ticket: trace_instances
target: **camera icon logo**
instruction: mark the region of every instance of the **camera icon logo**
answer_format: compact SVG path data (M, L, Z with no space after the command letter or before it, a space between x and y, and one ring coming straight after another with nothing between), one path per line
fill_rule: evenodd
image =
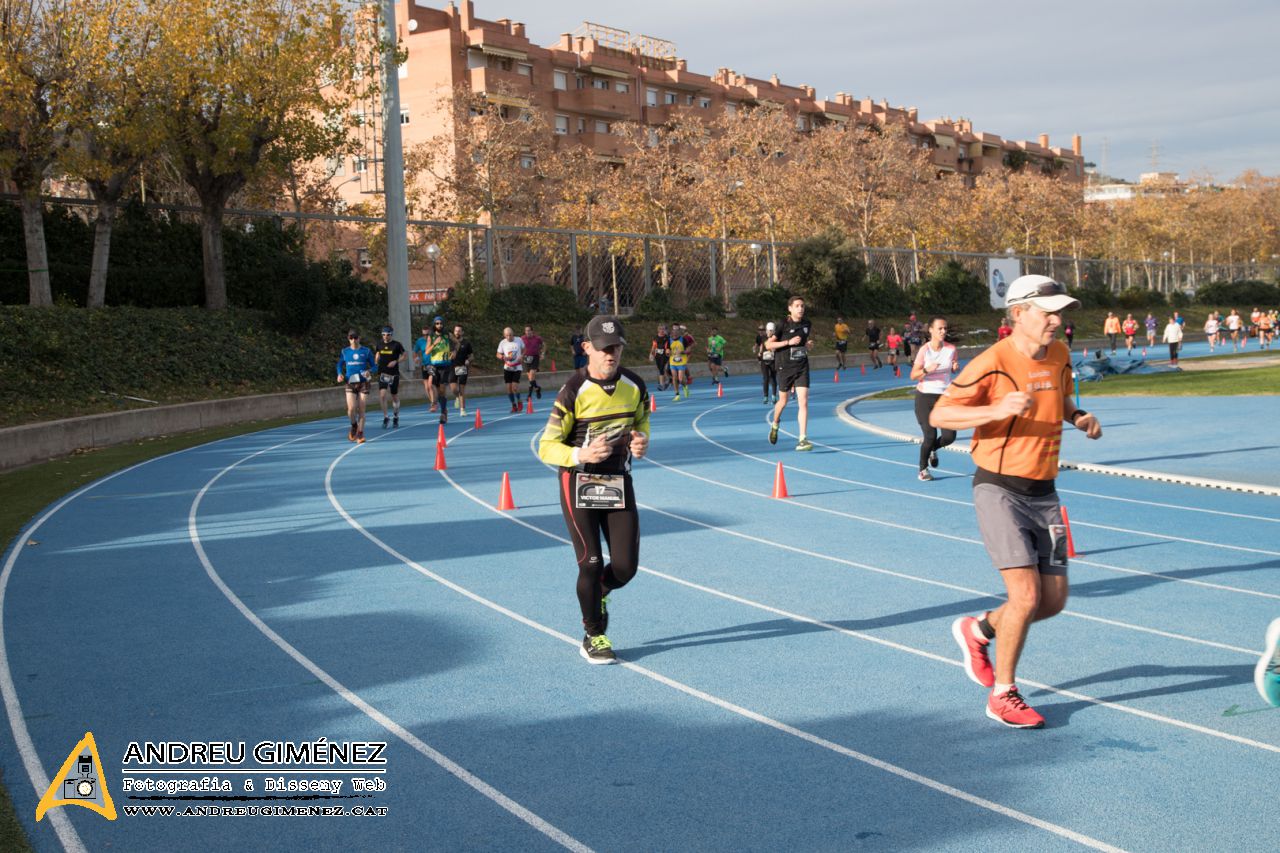
M96 780L90 777L83 777L76 779L64 779L62 795L64 799L95 799Z

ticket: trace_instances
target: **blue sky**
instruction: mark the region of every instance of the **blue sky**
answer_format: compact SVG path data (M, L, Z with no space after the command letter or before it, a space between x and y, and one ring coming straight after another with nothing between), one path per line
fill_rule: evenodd
M1128 180L1151 169L1152 145L1159 145L1158 168L1190 176L1206 172L1225 182L1249 167L1270 175L1280 174L1280 65L1274 58L1280 31L1280 0L1220 0L1208 3L1183 0L1097 0L1025 5L964 2L869 0L796 0L767 4L710 0L476 0L476 15L486 19L508 18L525 22L530 39L546 46L586 20L670 40L693 72L712 73L721 65L760 79L776 73L784 83L813 85L821 98L842 91L919 109L922 120L944 116L971 118L976 129L1025 140L1048 132L1052 145L1069 146L1072 133L1083 135L1085 158Z

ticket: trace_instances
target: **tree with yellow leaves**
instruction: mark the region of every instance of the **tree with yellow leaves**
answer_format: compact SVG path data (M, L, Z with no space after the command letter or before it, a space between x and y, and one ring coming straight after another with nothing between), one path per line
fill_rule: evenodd
M164 147L200 200L206 308L221 311L227 304L222 235L223 214L229 199L277 158L308 159L325 156L343 143L354 120L349 110L368 70L358 61L369 52L359 44L349 12L339 0L184 0L181 14L167 15L157 55L169 74L161 94Z
M44 306L53 304L43 224L42 186L66 141L66 101L62 94L73 74L73 53L86 34L74 0L0 0L0 176L12 183L20 198L31 305Z

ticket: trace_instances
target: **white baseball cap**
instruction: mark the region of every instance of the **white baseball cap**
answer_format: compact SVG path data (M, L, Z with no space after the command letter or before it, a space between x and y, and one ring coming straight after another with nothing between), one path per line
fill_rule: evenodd
M768 322L766 325L766 331L770 332L774 332L776 329L776 324L773 322Z
M1079 308L1081 304L1077 299L1068 295L1065 286L1051 278L1043 275L1023 275L1009 284L1006 293L1006 308L1018 304L1032 304L1048 312L1054 312L1069 308Z

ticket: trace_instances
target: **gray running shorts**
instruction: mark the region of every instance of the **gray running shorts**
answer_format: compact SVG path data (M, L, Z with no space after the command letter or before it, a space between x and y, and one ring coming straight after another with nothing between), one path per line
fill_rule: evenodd
M981 483L974 486L974 500L978 523L984 543L996 569L1038 567L1041 575L1067 575L1066 540L1059 501L1056 493L1041 497L1026 497L990 483Z

